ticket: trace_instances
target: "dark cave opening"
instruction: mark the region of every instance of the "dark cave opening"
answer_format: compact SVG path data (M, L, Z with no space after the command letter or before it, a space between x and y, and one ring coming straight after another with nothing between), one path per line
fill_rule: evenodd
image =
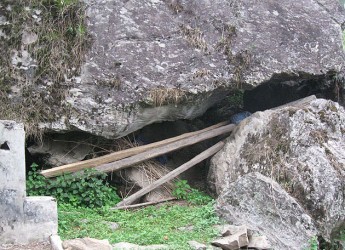
M332 73L316 76L306 76L302 79L300 79L293 77L278 75L274 76L268 81L253 89L245 91L243 97L243 101L244 109L251 112L261 111L279 106L311 95L315 95L318 98L330 99L344 105L344 86L342 76Z

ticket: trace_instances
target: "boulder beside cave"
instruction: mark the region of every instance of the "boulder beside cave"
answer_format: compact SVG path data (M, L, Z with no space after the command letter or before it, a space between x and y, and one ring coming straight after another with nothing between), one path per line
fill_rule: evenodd
M263 212L254 219L246 216L232 217L230 223L241 219L241 224L248 220L257 227L263 219L268 224L268 218L274 218L275 223L281 224L282 217L278 214L274 217L269 214L275 213L277 204L264 202L260 205L261 196L269 196L277 201L279 196L273 195L272 188L254 188L242 189L238 183L242 177L241 183L248 179L254 183L253 178L257 179L258 187L263 180L255 175L245 176L253 172L257 172L277 182L286 193L290 198L295 200L296 205L301 212L310 216L310 229L327 240L331 239L339 230L345 226L345 189L345 110L337 103L321 99L316 99L302 109L287 107L282 109L257 112L250 117L242 121L227 141L223 149L212 158L210 170L208 178L209 184L219 196L218 205L223 216L236 212L240 213L233 200L229 199L230 189L236 195L248 197L252 197L251 201L242 208L243 212L251 206L258 206ZM299 228L299 234L307 236L306 228L296 226L299 220L290 219L291 227ZM296 207L282 204L293 214ZM288 235L291 231L290 237L295 235L290 229L283 232ZM270 236L263 228L263 235ZM236 198L240 204L242 199ZM228 206L224 211L220 208Z
M238 225L245 224L252 230L258 231L264 234L269 240L274 249L279 250L283 250L287 249L298 250L306 248L311 237L317 234L317 230L314 222L299 203L293 198L277 183L271 179L257 172L252 172L241 177L236 181L230 184L226 190L218 200L217 205L217 212L221 214L226 220Z

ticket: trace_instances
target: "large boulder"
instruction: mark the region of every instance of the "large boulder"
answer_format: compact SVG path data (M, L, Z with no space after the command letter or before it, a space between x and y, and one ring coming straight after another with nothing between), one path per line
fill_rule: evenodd
M229 189L236 197L236 191L241 196L245 189L235 189L241 185L235 184L243 176L253 172L257 172L276 181L300 206L298 209L311 217L312 223L317 228L317 233L328 240L345 226L345 189L345 110L337 103L321 99L316 99L303 108L286 107L281 109L271 110L256 113L241 122L237 128L228 139L223 149L212 158L208 181L213 188L220 196L218 206L223 206L222 200L229 200ZM255 206L261 207L260 210L268 213L259 215L256 223L254 219L250 222L259 225L261 219L265 220L274 206L264 203L260 204L260 200L253 199ZM255 198L256 194L262 195L260 189L248 188L245 195ZM282 223L280 216L275 216L275 223ZM289 205L288 209L292 215L295 208ZM223 210L222 215L233 212L229 207L229 211ZM300 228L300 234L306 236L305 229ZM282 202L272 194L272 199ZM244 214L240 220L248 220ZM290 220L291 224L296 226L296 221ZM257 177L257 182L260 182L262 178ZM251 182L255 175L249 177ZM271 192L269 188L265 192ZM251 206L250 202L245 206Z
M7 48L2 42L4 60L11 60L0 67L10 67L5 76L10 72L22 75L10 78L18 81L2 81L12 86L0 88L6 90L1 97L6 102L2 111L4 115L10 116L8 110L12 108L11 103L18 105L17 112L33 122L41 121L41 127L57 131L61 131L77 129L110 138L120 137L139 129L148 124L165 120L192 119L204 113L207 109L225 96L228 90L242 86L252 87L271 80L308 79L340 71L344 64L341 24L344 17L340 4L337 0L332 0L325 2L312 0L300 1L296 0L288 1L221 0L217 1L199 0L135 0L131 1L113 0L85 0L86 29L92 38L92 44L88 51L79 46L72 47L72 53L79 50L87 56L81 66L80 76L71 76L71 72L77 72L78 65L66 72L58 72L60 77L65 82L58 84L41 77L44 72L40 72L41 81L36 81L35 70L44 64L36 60L39 56L32 55L35 46L43 46L40 39L54 39L34 32L47 13L38 6L25 8L23 18L29 18L24 31L16 37L16 48ZM0 30L0 38L4 40L8 39L15 27L11 27L11 11L18 10L11 1L5 1L0 7L0 24L5 28ZM50 65L54 70L65 67L65 63L52 60ZM77 26L72 32L83 35L85 31L82 26ZM53 48L52 55L58 56L62 48ZM29 106L36 105L29 115L24 110ZM78 58L82 58L82 54L76 54ZM81 12L76 16L83 16Z

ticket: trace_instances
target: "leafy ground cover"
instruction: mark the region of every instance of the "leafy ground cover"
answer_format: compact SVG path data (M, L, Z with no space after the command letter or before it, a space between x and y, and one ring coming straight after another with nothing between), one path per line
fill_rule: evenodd
M69 206L59 206L59 235L65 240L80 237L90 237L100 239L107 239L112 243L123 242L123 241L142 245L161 244L166 244L173 249L190 249L187 242L191 240L195 240L201 243L208 243L219 233L213 226L219 223L219 219L214 211L213 202L203 205L170 205L152 206L134 211L118 210L111 210L108 208L92 209L88 208L73 208ZM117 223L119 228L115 230L111 229L111 223Z

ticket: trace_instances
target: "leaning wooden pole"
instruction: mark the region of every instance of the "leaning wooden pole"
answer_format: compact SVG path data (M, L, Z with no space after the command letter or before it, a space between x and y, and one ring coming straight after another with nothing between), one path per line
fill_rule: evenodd
M71 173L79 171L84 169L91 168L104 164L122 159L144 152L148 150L166 145L170 143L202 133L208 131L221 127L228 124L230 122L222 122L217 124L198 131L187 133L171 138L157 142L145 145L124 150L116 152L103 156L92 159L87 160L69 164L49 169L41 171L42 175L48 178L57 176L61 175L65 173Z
M196 135L171 143L166 145L159 148L152 149L147 151L124 159L114 162L102 165L95 168L97 170L103 172L109 172L118 171L123 169L140 163L164 154L172 152L177 150L197 143L208 139L216 137L223 134L229 133L235 128L235 124L230 124L225 126L208 131L201 134Z
M305 106L309 104L313 101L317 99L315 95L311 95L304 98L299 99L295 101L290 102L276 107L272 108L272 110L276 110L284 108L289 107L303 108Z
M116 207L120 207L127 206L131 204L136 200L146 194L150 192L156 188L173 179L190 168L204 160L216 153L224 146L224 142L221 141L216 144L210 148L203 152L184 164L169 173L156 181L152 183L148 186L144 188L130 196L126 198L117 204Z

